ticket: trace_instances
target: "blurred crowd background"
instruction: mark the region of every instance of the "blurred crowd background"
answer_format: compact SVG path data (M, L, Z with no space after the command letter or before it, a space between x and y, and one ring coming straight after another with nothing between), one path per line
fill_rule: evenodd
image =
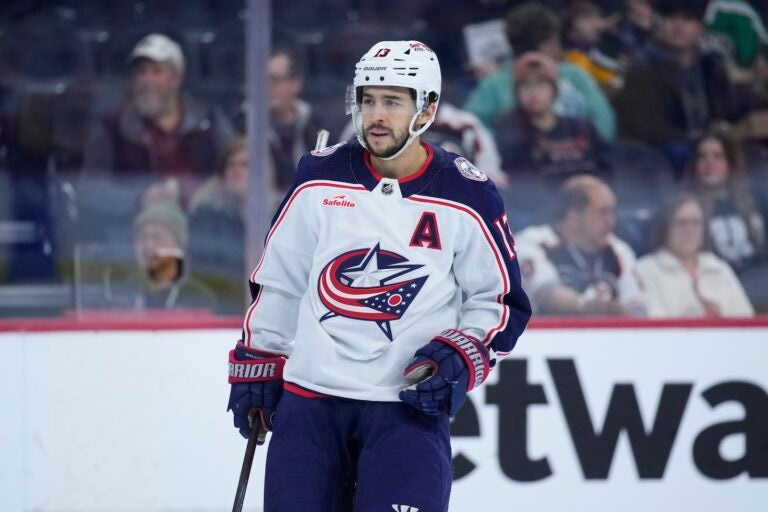
M353 137L343 102L358 59L375 41L414 38L434 48L442 65L443 89L437 120L424 139L469 158L494 180L506 201L508 221L516 237L524 282L538 314L679 317L748 316L768 312L768 35L765 28L768 0L574 0L527 2L508 0L336 0L304 2L290 0L272 3L272 49L267 65L268 99L269 115L269 210L290 186L299 157L314 147L318 129L329 129L332 143ZM0 317L67 315L74 311L190 309L219 314L241 314L246 302L245 240L249 155L245 134L248 105L245 72L247 6L243 0L119 0L115 2L7 0L0 7Z

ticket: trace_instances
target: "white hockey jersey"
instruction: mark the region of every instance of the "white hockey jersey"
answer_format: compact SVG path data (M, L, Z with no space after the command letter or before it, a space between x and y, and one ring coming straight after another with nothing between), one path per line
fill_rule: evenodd
M401 180L380 177L370 164L370 156L355 139L304 156L298 167L296 181L277 211L267 238L264 253L250 279L254 300L246 314L243 334L246 345L289 356L284 372L285 385L322 394L372 401L398 401L398 394L408 383L402 374L415 351L445 329L456 328L480 339L489 347L493 362L511 351L530 317L530 304L521 287L519 269L501 198L490 180L466 159L425 144L429 156L422 169Z

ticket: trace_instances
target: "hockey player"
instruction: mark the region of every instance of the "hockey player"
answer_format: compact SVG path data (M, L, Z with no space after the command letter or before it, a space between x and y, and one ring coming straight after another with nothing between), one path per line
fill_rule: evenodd
M273 432L267 456L264 503L266 512L313 512L411 510L434 512L447 511L451 484L449 421L464 401L466 392L482 384L497 361L511 351L530 317L530 305L521 285L514 244L500 197L489 179L466 159L419 141L436 116L441 90L440 68L435 53L417 41L384 41L373 46L358 62L347 105L355 126L357 138L304 156L298 165L296 181L275 214L262 257L250 279L253 301L245 316L243 338L230 353L230 401L236 427L247 436L252 415L257 413L266 429Z

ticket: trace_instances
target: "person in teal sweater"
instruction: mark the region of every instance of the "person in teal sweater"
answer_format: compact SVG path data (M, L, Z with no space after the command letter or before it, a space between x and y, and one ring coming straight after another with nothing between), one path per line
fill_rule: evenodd
M514 52L519 55L528 51L539 51L558 61L559 94L555 104L557 114L571 117L588 119L593 123L601 137L608 141L614 140L616 128L615 115L606 97L593 78L581 68L566 62L560 62L562 51L559 37L560 31L560 22L555 12L534 2L528 2L512 9L507 16L507 35ZM487 127L492 128L497 119L516 107L513 76L514 62L510 59L495 73L482 80L471 93L463 108L475 114Z

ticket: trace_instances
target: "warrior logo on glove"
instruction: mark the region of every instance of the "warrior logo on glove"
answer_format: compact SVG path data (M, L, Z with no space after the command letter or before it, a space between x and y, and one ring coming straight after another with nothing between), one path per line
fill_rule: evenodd
M349 251L337 257L327 264L321 273L318 285L319 296L323 303L330 311L321 318L322 321L338 316L359 320L376 322L386 337L392 342L393 338L390 322L401 318L418 294L428 277L424 276L401 280L399 278L424 266L410 263L405 257L390 251L382 250L378 244L372 248Z
M453 417L466 399L466 393L484 382L490 371L491 364L489 351L479 340L456 329L447 329L417 351L414 358L403 373L405 377L416 382L401 392L399 397L407 404L428 415L434 415L446 412Z
M468 381L468 391L478 386L484 382L490 372L488 351L478 340L464 334L460 331L453 329L447 329L434 339L447 343L454 347L464 359L467 366L473 372L473 378Z
M287 357L283 355L255 349L238 342L235 349L231 350L229 356L229 377L228 381L231 385L228 409L233 411L234 424L240 431L243 437L247 438L250 430L251 416L255 413L260 414L262 430L258 439L259 445L264 442L266 431L272 430L272 420L283 391L283 370Z

